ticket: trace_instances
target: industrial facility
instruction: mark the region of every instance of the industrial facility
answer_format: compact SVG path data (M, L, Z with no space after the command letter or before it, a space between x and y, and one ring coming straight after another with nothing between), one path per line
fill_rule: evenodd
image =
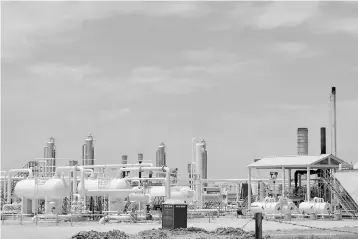
M297 128L297 151L293 155L277 156L270 156L259 159L248 165L248 178L234 179L212 179L208 173L208 165L211 159L205 140L192 139L192 158L186 172L180 172L176 169L169 167L165 144L161 142L153 155L153 159L155 154L155 164L144 159L148 156L138 152L138 163L128 164L128 155L122 155L121 164L104 164L95 157L94 137L89 133L82 147L82 161L67 160L67 166L59 166L58 162L65 159L56 158L56 148L55 139L51 137L44 148L44 158L32 160L16 169L1 172L1 210L2 220L14 219L23 220L29 219L34 223L54 220L58 223L68 221L94 220L101 224L122 221L163 220L164 205L171 204L187 205L187 218L197 218L211 216L223 217L241 212L242 216L249 217L258 212L263 213L265 217L282 218L290 220L297 218L306 218L310 220L325 218L340 220L344 217L358 219L358 186L351 181L358 180L358 166L346 162L337 156L336 121L336 90L333 86L330 96L331 102L331 153L327 153L326 143L327 139L325 126L312 132L320 133L320 152L308 152L308 128ZM252 170L270 170L270 173L260 178L252 176Z

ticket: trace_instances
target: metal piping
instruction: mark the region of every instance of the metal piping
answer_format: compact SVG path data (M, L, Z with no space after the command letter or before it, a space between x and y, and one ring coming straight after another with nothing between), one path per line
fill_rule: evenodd
M22 172L28 172L29 174L29 176L27 177L31 178L33 177L32 170L30 169L11 169L10 171L9 169L8 176L8 184L7 188L8 192L7 197L7 203L10 204L11 202L11 183L12 175L13 173Z
M163 166L161 167L131 167L121 168L118 170L123 171L138 171L136 170L143 171L162 171L166 173L165 191L167 201L171 196L171 190L170 173L170 169L167 167Z
M143 163L141 164L116 164L100 165L87 165L82 167L87 168L114 168L131 167L138 167L140 166L151 167L154 165L151 163Z

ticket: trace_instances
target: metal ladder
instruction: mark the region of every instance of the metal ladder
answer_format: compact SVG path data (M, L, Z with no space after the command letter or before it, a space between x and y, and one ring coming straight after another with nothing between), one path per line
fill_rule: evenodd
M344 210L343 211L347 212L352 214L352 217L356 218L358 215L358 205L350 195L344 188L337 179L335 179L331 176L324 178L323 176L322 179L324 183L325 183L334 194L338 200L340 204Z

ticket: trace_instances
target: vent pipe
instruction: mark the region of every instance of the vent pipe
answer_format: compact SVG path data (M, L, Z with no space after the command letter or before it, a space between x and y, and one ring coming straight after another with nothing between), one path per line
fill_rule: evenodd
M326 154L326 129L325 127L321 127L320 131L321 147L321 154Z
M332 87L331 92L330 99L331 119L330 117L331 123L331 154L334 154L332 155L337 156L337 130L336 111L336 87Z
M297 133L297 145L298 155L308 155L308 129L306 128L298 128Z
M142 164L143 160L143 154L139 153L141 154L138 154L138 163L141 164ZM139 178L141 178L141 171L139 171Z
M121 163L123 164L127 164L128 160L128 156L126 155L122 155L122 159ZM126 171L122 171L122 178L125 178L126 176Z

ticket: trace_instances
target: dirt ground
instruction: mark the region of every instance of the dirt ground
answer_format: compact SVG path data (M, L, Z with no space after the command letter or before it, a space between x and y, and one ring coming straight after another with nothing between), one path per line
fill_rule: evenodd
M156 229L162 228L160 222L140 223L111 223L103 225L91 221L85 222L75 222L72 227L69 223L59 223L56 227L56 223L40 223L36 226L33 222L24 222L23 225L19 225L19 221L5 221L1 228L1 239L39 239L43 238L62 239L70 238L81 231L88 231L92 230L100 232L107 232L113 230L119 230L136 238L156 238L154 237L145 237L147 234L138 237L141 231ZM268 235L272 238L327 238L358 238L358 225L358 220L347 220L338 221L326 221L318 220L314 221L308 220L305 221L301 220L280 223L273 221L263 221L263 234ZM250 219L226 218L216 218L210 221L207 219L188 219L188 227L202 228L208 231L212 231L218 228L223 227L243 228L246 231L255 231L255 221ZM177 233L174 235L170 234L168 238L222 238L222 236L198 232L193 233ZM239 238L241 237L227 235L225 238ZM321 229L311 229L307 227L316 227ZM344 231L339 233L335 230ZM155 230L160 232L162 230ZM244 237L248 239L251 237ZM353 232L357 234L349 233Z

